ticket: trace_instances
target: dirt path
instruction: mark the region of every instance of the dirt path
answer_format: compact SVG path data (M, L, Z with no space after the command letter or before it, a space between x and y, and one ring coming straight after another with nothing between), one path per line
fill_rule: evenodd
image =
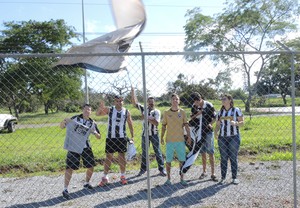
M150 170L151 195L152 199L151 203L152 207L213 207L217 208L254 207L259 207L263 208L268 207L274 208L281 207L293 207L293 175L292 162L280 161L282 162L261 162L253 164L240 164L239 173L240 185L232 185L229 177L227 183L222 185L212 181L207 178L199 181L200 170L200 166L195 166L190 169L186 175L186 179L188 179L188 186L182 186L179 182L178 170L174 167L172 173L172 185L168 186L163 185L166 178L157 175L158 170ZM60 195L63 187L63 176L53 176L51 177L39 176L28 178L1 178L0 197L0 207L64 207L131 207L148 207L147 179L146 174L140 177L136 177L136 172L129 172L127 175L129 180L129 184L124 186L120 185L117 174L109 175L117 177L108 187L96 187L94 191L90 191L82 189L84 174L74 174L71 183L70 191L72 199L67 201ZM297 171L297 198L300 199L300 168L298 164ZM96 186L101 178L102 173L96 173L93 177L92 185ZM219 168L216 173L220 173ZM297 205L300 206L299 200Z

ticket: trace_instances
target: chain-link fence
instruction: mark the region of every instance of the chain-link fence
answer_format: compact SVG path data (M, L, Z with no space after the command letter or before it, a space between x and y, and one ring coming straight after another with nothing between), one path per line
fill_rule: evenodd
M1 207L163 207L297 207L300 198L299 189L300 170L297 164L299 157L299 142L295 139L300 136L296 132L299 111L299 52L282 52L240 53L219 53L215 52L197 53L130 53L125 56L127 70L114 73L101 73L74 67L53 67L58 58L66 55L61 54L1 55L0 86L1 98L0 141ZM190 128L201 127L194 140L201 139L213 142L214 154L208 154L192 149L196 158L184 175L184 182L180 178L180 163L182 152L170 156L169 144L160 144L159 138L165 123L167 132L182 134L183 130L172 125L171 114L165 113L171 108L183 124L189 122L195 114L191 109L199 104L197 125ZM68 177L72 171L65 172L67 158L70 167L76 169L72 164L76 161L76 154L68 155L64 148L66 136L72 139L67 132L73 129L79 134L84 142L78 140L79 153L88 146L92 146L95 162L94 173L89 182L93 189L85 185L93 169L89 165L93 161L88 161L88 171L81 162L78 170L74 171L72 177ZM227 174L224 182L224 160L221 173L221 157L220 138L208 138L208 132L222 134L222 125L227 125L233 135L240 134L237 177L234 173L234 160L228 160ZM108 143L106 137L133 137L137 154L129 161L126 154L106 154ZM225 103L224 94L232 95L235 109L241 109L243 116L237 112L231 115L221 113L222 107ZM90 103L92 111L90 116L96 123L102 138L97 140L97 129L85 116L90 113L80 108L86 102ZM71 54L67 56L106 56L112 59L120 54ZM180 107L185 113L176 111L176 101L171 100L172 92L179 95ZM205 110L207 106L213 106L215 110L216 120ZM170 170L170 182L165 175L166 161ZM205 127L210 124L214 130L219 123L221 130L216 132ZM200 92L202 99L198 100L191 96L195 92ZM184 154L190 159L191 154L187 144ZM142 143L145 151L144 159L146 163L142 166ZM148 106L159 109L148 114ZM129 112L120 110L120 102ZM124 143L119 141L118 145L110 148L114 150ZM103 184L103 176L108 180L108 184ZM69 190L64 197L62 193L65 189ZM89 143L85 140L90 132ZM124 172L124 157L127 164ZM73 117L82 113L84 117ZM109 107L114 105L119 106L115 109ZM129 131L132 123L133 132ZM17 118L10 117L6 114L12 115ZM143 135L143 128L147 129ZM183 142L183 135L179 140ZM174 160L170 164L170 157ZM170 137L165 135L164 140Z

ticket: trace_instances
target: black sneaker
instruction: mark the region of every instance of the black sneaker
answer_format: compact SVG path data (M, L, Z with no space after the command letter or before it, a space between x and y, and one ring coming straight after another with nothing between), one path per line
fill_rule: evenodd
M63 197L66 199L70 199L70 195L68 191L69 190L64 190L62 193Z
M146 171L144 170L140 170L140 171L137 175L138 177L143 175Z
M93 190L95 188L89 184L85 184L83 187L86 189Z

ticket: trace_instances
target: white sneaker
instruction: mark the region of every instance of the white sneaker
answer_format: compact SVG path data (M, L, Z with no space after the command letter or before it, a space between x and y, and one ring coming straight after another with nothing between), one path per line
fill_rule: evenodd
M238 179L234 179L233 178L232 183L236 185L239 184L239 180Z
M226 180L225 182L225 179L221 179L219 182L219 184L225 184Z

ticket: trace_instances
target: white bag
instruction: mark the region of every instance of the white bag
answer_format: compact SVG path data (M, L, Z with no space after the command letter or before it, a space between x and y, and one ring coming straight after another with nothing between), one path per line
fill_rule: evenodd
M136 148L133 142L134 141L130 141L129 143L128 141L128 146L126 155L126 159L127 161L131 161L136 155L137 151L136 152Z

